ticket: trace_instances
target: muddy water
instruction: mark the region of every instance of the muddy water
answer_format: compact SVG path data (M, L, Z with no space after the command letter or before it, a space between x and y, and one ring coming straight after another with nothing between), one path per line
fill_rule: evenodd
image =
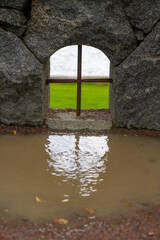
M130 214L137 209L141 207L141 204L148 203L155 204L160 203L160 141L154 138L117 135L88 136L70 135L51 135L19 136L0 136L0 216L4 215L2 209L8 209L7 217L12 219L17 218L25 218L30 220L43 221L61 217L66 218L70 218L76 213L82 213L84 208L96 209L95 215L100 217L115 216L118 214ZM124 199L133 205L130 207L126 206L122 201Z

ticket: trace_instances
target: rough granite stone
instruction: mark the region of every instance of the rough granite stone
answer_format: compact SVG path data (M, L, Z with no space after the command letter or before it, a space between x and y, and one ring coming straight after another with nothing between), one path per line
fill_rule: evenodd
M114 79L112 86L110 102L112 116L114 125L119 127L138 128L144 128L149 129L160 130L160 21L152 31L139 46L123 63L116 67L112 71L112 75Z
M138 41L143 41L144 39L144 35L143 31L142 31L135 29L135 31L134 32L136 37Z
M131 0L121 0L121 1L126 8L131 2Z
M31 16L27 31L25 26L26 20L21 11L23 11L26 16L30 16L30 6L31 0L0 0L0 25L3 29L0 28L0 122L8 124L22 124L39 125L43 123L45 111L49 106L49 85L45 85L45 81L49 76L49 57L55 52L66 45L79 44L90 45L103 51L111 61L111 76L114 82L110 86L110 107L114 125L118 127L137 128L142 128L160 130L160 21L160 0L103 0L99 1L95 0L90 1L86 0L33 0ZM17 36L21 36L22 41Z
M0 7L12 8L14 9L23 10L27 5L30 1L31 0L0 0Z
M126 13L130 21L132 26L137 28L143 31L147 34L152 30L155 25L160 19L160 0L132 0L129 5L126 9Z
M21 37L25 31L27 27L28 26L24 25L20 27L9 26L5 27L5 30L10 32L18 36L19 37Z
M9 9L4 9L0 8L0 24L9 25L15 26L16 27L20 27L25 24L27 20L22 12L17 10Z
M54 52L63 47L69 45L77 44L90 45L103 51L115 66L121 63L135 48L137 43L134 34L125 14L122 3L118 0L102 0L99 2L96 0L89 1L85 0L80 1L76 0L37 0L33 0L31 16L31 19L28 24L28 28L24 37L24 41L27 46L41 62L45 62Z
M43 66L39 62L29 51L19 38L12 34L1 29L0 30L0 93L0 122L8 124L28 124L35 125L42 124L43 120L43 99L42 99L44 88L44 82L42 78Z

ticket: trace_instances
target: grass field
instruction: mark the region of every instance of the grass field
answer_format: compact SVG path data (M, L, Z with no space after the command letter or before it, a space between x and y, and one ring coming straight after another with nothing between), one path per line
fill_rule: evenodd
M109 84L96 84L92 83L86 84L88 83L83 83L82 86L82 103L81 108L84 109L90 108L91 109L95 109L108 108L109 102ZM53 108L59 108L63 109L68 108L76 108L76 106L77 84L71 83L67 83L69 84L50 84L50 107Z

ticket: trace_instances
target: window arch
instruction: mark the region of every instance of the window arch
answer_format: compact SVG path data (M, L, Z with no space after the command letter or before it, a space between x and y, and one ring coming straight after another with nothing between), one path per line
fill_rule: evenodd
M47 80L48 83L77 83L77 116L80 116L81 110L81 84L84 83L106 83L113 82L111 78L107 77L107 68L108 70L108 76L109 74L109 67L104 68L105 64L109 66L110 64L107 58L101 51L94 48L93 47L83 46L85 51L84 50L85 56L86 57L82 58L82 45L78 45L78 55L76 55L75 46L67 47L60 49L56 55L55 53L52 60L52 56L51 58L51 78L53 75L53 78ZM76 66L76 58L78 59L77 63L77 69ZM109 98L109 87L108 89L108 100ZM97 62L96 60L96 55L98 58ZM96 94L98 92L95 92L95 96ZM66 53L68 50L68 54ZM100 58L99 60L99 56L101 56ZM90 59L88 57L89 55ZM77 73L77 78L76 76Z

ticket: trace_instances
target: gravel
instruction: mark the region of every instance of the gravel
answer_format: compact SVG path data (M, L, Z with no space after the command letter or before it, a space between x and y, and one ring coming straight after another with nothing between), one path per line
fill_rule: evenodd
M70 220L68 225L62 225L51 222L39 223L34 223L26 222L22 220L11 222L6 219L0 221L0 240L7 240L11 239L22 240L32 240L36 239L55 240L121 240L119 239L128 240L148 239L159 240L160 238L160 205L158 206L154 206L139 210L134 216L130 217L117 216L117 218L111 219L106 218L102 219L88 220L88 216L82 216L80 219L77 215L77 219Z

